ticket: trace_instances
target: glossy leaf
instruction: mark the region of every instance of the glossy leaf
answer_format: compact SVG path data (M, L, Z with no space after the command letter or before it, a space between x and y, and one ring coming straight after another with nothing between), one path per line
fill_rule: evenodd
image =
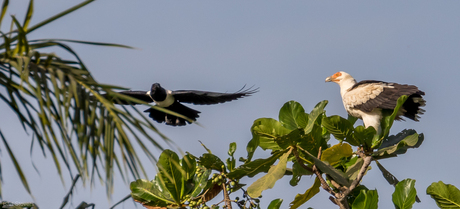
M179 159L178 155L174 152L170 150L166 150L162 152L159 158L157 165L159 172L158 176L177 204L179 204L184 191L185 183L183 174L185 173L179 163Z
M322 100L324 101L319 102L315 107L310 113L308 116L308 123L304 130L305 134L309 134L312 130L318 119L320 119L320 116L325 112L324 109L328 102L327 100Z
M279 209L283 201L283 199L276 199L272 201L271 201L268 207L266 208L269 209Z
M330 165L334 166L340 162L341 162L342 157L343 158L349 157L353 155L353 151L350 145L346 143L339 143L323 151L321 155L321 160L324 161L328 162Z
M185 174L183 177L184 177L185 181L186 181L193 178L194 174L195 176L196 168L197 164L195 159L192 155L188 154L187 154L180 160L180 164Z
M460 208L460 190L456 187L453 185L449 184L445 184L441 181L437 182L435 182L430 185L427 189L426 191L428 195L429 195L435 200L438 207L443 208Z
M407 136L402 140L397 143L397 144L379 149L375 152L373 154L374 159L382 159L396 156L399 154L403 154L410 148L416 148L420 146L424 139L424 135L415 133L414 134Z
M305 152L309 157L309 158L313 160L315 165L323 172L329 175L338 183L345 186L349 187L350 185L350 183L348 179L345 174L341 171L336 169L330 165L318 159L311 154L307 152Z
M317 178L315 178L314 184L303 194L298 194L296 195L294 200L290 203L290 209L294 209L298 208L302 205L309 200L318 193L319 193L321 184L320 180Z
M290 146L296 144L296 142L300 142L302 139L301 131L300 129L296 129L290 132L290 133L276 138L275 141L281 149L285 149Z
M381 123L382 132L382 136L381 140L387 136L388 136L389 133L395 118L398 114L399 110L407 99L409 97L406 95L402 95L402 96L398 98L396 106L393 111L390 115L385 115L385 113ZM377 142L373 142L375 148L379 147Z
M288 101L290 102L286 102L280 110L279 115L279 120L282 125L288 129L292 130L300 128L304 129L307 124L308 120L308 116L305 112L304 108L298 102L294 101Z
M135 181L130 184L131 194L134 200L138 201L139 202L151 205L162 206L166 206L174 203L174 201L170 199L165 198L161 191L161 190L155 183L142 179L140 179Z
M353 131L353 127L349 121L337 115L333 116L327 117L322 117L322 125L338 140L342 141L350 137Z
M221 172L225 170L225 165L220 158L213 154L208 153L204 153L199 159L199 163L203 166L209 169L212 169Z
M399 180L392 174L386 169L383 166L379 161L375 160L376 163L379 169L382 173L383 176L387 181L390 185L396 186L399 182ZM417 195L415 197L415 201L417 202L421 202L421 201Z
M378 207L378 195L377 190L361 190L360 193L355 199L352 205L352 208L355 209L377 209Z
M237 144L235 142L231 142L233 143L230 143L228 153L229 156L233 157L234 154L237 148Z
M366 128L363 126L357 126L354 131L352 136L350 140L346 139L348 140L345 140L351 144L352 141L351 140L353 140L354 146L364 145L365 148L370 148L372 145L372 141L375 135L376 135L376 131L374 127L371 126ZM355 144L358 143L357 145Z
M277 165L270 168L267 174L257 180L247 188L247 192L249 196L255 198L259 197L264 190L273 188L277 180L278 180L284 176L286 170L286 166L288 157L291 152L291 150L288 151L281 156Z
M259 146L263 149L279 150L280 148L276 142L274 141L276 138L290 133L291 131L283 126L281 123L273 119L269 118L260 118L255 121L251 129L253 137L252 141L253 140L257 140L259 141L258 146Z
M356 179L361 169L364 162L362 158L358 158L353 165L349 166L346 171L345 173L348 178L348 179L352 181ZM368 168L369 171L370 167L370 165Z
M274 163L285 154L288 150L285 150L281 151L275 151L269 158L265 159L257 159L253 161L244 164L240 166L231 172L227 174L227 177L233 179L239 179L245 176L252 177L262 172L267 172Z
M196 197L206 188L209 177L213 170L207 169L200 175L201 176L195 175L194 180L194 186L193 190L189 193L192 198L195 197Z
M408 209L412 208L413 204L415 203L416 197L415 180L411 179L406 179L396 184L395 191L392 196L392 199L396 209Z

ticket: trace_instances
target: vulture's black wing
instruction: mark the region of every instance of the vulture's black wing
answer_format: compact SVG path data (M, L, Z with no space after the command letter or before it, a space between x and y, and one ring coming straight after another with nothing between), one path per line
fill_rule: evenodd
M259 90L250 88L245 90L244 87L242 89L234 93L223 93L203 91L193 90L178 90L171 93L177 101L186 103L190 103L198 105L206 105L222 103L238 99L239 98L245 97L257 92Z
M147 93L146 91L120 91L122 92L118 92L118 93L126 95L130 97L132 97L149 103L153 102L153 101ZM112 99L115 104L133 104L131 105L139 104L131 101L128 101L118 97L119 98L114 98Z
M354 107L362 110L366 112L371 112L375 108L387 109L391 110L395 108L397 103L398 98L403 95L407 95L409 97L403 105L404 116L416 121L417 121L417 114L423 114L424 110L420 108L424 105L424 101L421 97L426 94L413 85L390 83L379 81L370 80L366 80L358 83L353 86L349 91L355 90L359 90L360 87L367 85L379 85L383 86L383 91L376 94L374 98L370 99L363 103Z

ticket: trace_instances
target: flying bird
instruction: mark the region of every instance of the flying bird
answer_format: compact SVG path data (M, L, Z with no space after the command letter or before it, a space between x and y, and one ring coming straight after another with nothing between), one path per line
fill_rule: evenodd
M194 121L198 118L201 112L190 108L180 103L189 103L197 105L208 105L222 103L245 97L257 92L258 88L254 89L250 88L245 90L244 87L235 93L222 93L205 91L191 90L179 90L173 91L165 89L158 83L154 83L151 87L150 91L125 91L117 92L125 95L150 103L154 102L156 106L164 108L180 114ZM190 122L183 118L166 113L153 108L150 108L144 111L149 113L149 117L160 123L164 122L168 125L175 126L183 126ZM112 101L116 104L127 104L134 105L139 103L135 103L117 98Z
M403 95L407 95L408 98L400 109L396 118L398 120L402 120L401 115L414 121L418 121L419 116L425 112L421 107L425 106L425 100L421 97L426 94L413 85L401 84L372 80L365 80L358 82L350 75L346 72L340 71L331 76L326 78L325 82L334 82L340 85L340 91L345 109L352 116L362 119L365 127L373 126L379 135L381 131L380 123L382 118L382 110L389 110L393 111L397 104L398 98Z

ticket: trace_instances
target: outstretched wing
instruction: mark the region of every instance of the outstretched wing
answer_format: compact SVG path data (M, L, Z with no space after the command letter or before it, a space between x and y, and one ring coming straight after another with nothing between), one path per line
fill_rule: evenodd
M118 93L126 95L130 97L132 97L149 103L153 102L153 101L146 91L120 91L122 92L118 92ZM112 99L115 104L133 104L131 105L140 104L130 101L118 97Z
M177 101L186 103L190 103L198 105L206 105L222 103L238 99L239 98L245 97L257 92L259 88L253 89L252 88L246 89L242 88L242 89L234 93L223 93L203 91L191 90L178 90L171 93Z

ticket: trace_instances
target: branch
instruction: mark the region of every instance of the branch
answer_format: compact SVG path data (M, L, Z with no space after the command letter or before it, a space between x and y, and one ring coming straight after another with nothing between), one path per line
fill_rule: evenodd
M227 209L232 209L231 202L229 195L227 191L226 184L224 183L226 182L222 183L223 190L224 200L227 207Z
M358 154L364 161L364 162L357 177L352 183L350 187L343 193L345 198L358 184L359 184L363 177L369 166L372 161L372 156L367 156L362 152L359 150L358 149Z

